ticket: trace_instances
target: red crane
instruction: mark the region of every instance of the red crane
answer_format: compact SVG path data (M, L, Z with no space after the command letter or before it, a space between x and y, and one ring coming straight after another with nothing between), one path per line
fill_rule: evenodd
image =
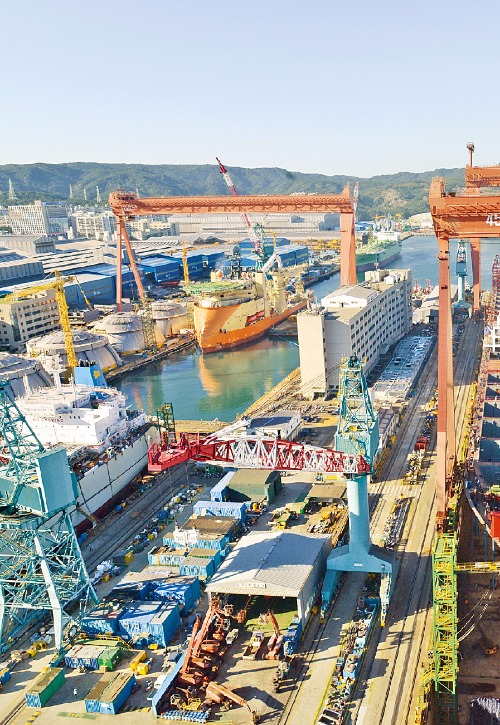
M326 472L352 474L358 475L371 472L370 465L362 456L279 439L254 436L218 439L215 435L202 438L198 435L192 437L182 434L176 446L168 446L165 441L161 444L153 444L148 451L148 470L152 472L163 471L187 460L206 461L216 461L241 467L252 467L271 470L300 470L316 472Z
M259 254L263 253L261 242L254 229L246 213L247 212L241 212L241 216L246 226L251 241ZM232 180L226 167L222 163L218 157L215 157L219 165L219 169L229 189L232 196L239 196L238 192Z

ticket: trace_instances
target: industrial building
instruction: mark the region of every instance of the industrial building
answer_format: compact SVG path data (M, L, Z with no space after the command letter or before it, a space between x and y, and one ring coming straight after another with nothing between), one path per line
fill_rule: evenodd
M32 281L42 279L44 275L44 268L41 260L13 250L5 247L0 247L0 288L4 289L13 285L26 281Z
M14 235L18 235L35 234L53 236L67 236L68 230L68 216L66 202L44 202L37 200L34 204L24 205L14 205L8 207L9 224Z
M233 501L258 502L266 501L269 504L273 502L282 489L281 475L279 471L270 471L261 469L245 468L241 468L234 472L228 473L212 491L218 490L222 495L221 500Z
M297 318L302 390L304 396L324 395L338 388L338 371L342 359L354 355L364 361L365 374L369 373L383 353L410 331L412 323L411 288L411 270L379 270L365 273L365 282L357 285L343 286L321 299L321 304L299 314Z
M33 295L26 299L12 300L0 299L0 346L9 351L17 351L23 349L27 341L34 338L60 328L60 321L59 310L54 289Z
M293 606L303 625L305 625L325 574L327 557L331 549L331 541L329 536L301 534L289 532L255 532L243 537L228 556L207 586L207 592L211 595L240 595L246 597L276 597L294 599Z
M427 360L435 340L428 336L416 336L412 335L403 340L397 345L390 363L388 365L372 388L372 398L379 403L401 403L408 399L411 390L417 381L421 371Z
M278 410L270 414L252 418L246 430L246 435L260 435L266 437L273 437L286 440L296 440L300 434L302 426L302 416L300 411L292 410Z
M142 260L141 266L144 270L146 282L151 284L162 285L174 284L178 283L181 277L181 266L178 259L172 257L160 256L146 258Z
M45 234L39 234L9 234L1 236L2 245L10 249L19 251L31 256L41 254L55 252L55 247L54 238L50 237Z

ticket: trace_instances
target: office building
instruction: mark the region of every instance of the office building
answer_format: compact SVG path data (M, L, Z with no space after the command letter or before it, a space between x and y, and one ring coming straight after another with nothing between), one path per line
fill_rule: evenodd
M9 206L8 208L9 224L14 235L35 234L53 236L67 236L68 230L68 216L66 202L44 202L37 200L34 204Z
M116 230L116 220L114 214L109 211L89 211L79 210L72 213L69 219L71 227L75 236L104 241L110 241L115 238Z
M35 296L15 301L7 301L0 298L0 345L1 349L13 352L22 350L29 339L43 335L54 330L60 329L60 319L58 306L54 290L48 290Z
M412 324L411 287L411 270L378 270L365 273L365 283L341 287L323 298L320 304L298 315L298 332L302 391L305 396L325 395L338 389L339 367L343 358L355 355L364 362L366 375L375 366L381 354L387 352L389 348L408 333Z

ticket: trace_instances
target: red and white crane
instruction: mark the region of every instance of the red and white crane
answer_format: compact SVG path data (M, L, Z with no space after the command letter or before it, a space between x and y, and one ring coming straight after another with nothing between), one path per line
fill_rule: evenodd
M242 211L241 216L247 228L249 237L258 253L262 255L263 250L260 238L259 238L246 213ZM234 184L226 167L222 163L218 157L215 157L219 165L219 169L229 189L232 196L239 196L238 192Z
M371 469L369 464L362 456L279 439L253 436L218 438L214 435L203 438L182 434L175 447L164 444L153 444L148 451L148 470L152 472L163 471L188 460L225 463L245 468L257 468L271 470L300 470L314 472L338 473L360 475L369 473Z

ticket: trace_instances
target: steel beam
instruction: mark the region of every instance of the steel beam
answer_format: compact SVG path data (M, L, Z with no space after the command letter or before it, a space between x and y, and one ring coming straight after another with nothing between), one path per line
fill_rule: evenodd
M481 244L480 239L470 239L471 258L473 281L473 308L474 312L478 312L480 308L481 284L481 269L480 250Z

